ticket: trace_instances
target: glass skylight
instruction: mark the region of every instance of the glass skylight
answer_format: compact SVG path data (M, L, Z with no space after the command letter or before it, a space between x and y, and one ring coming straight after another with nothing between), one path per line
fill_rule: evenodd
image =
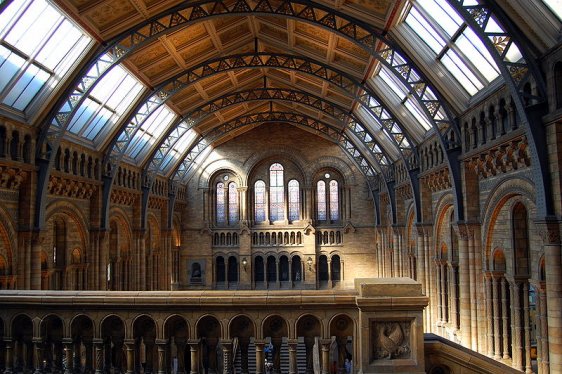
M107 134L113 130L116 123L119 119L135 101L138 96L144 87L140 82L120 66L116 65L102 78L77 110L68 127L69 131L93 141L100 133Z
M404 107L408 110L415 121L419 125L426 131L432 128L431 123L423 110L419 105L417 101L413 98L408 90L385 66L381 66L379 72L375 78L374 76L374 82L378 79L382 80L398 98Z
M159 169L166 175L187 150L197 135L196 131L189 129L178 139L174 145L166 155Z
M543 1L552 11L558 18L562 20L562 0L543 0Z
M406 24L419 36L436 55L436 59L441 61L450 73L471 96L486 86L499 75L499 71L493 59L480 39L445 0L416 0L405 20Z
M78 28L56 9L44 0L13 1L0 15L0 99L2 103L20 111L26 111L30 103L48 83L48 88L52 90L84 52L90 42L91 38Z
M142 124L132 139L126 152L128 156L134 159L138 162L142 160L147 154L150 149L177 116L176 114L165 105L162 105L152 113Z

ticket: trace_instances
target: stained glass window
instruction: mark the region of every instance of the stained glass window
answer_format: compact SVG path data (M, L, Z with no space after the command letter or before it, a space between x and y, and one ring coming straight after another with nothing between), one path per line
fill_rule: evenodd
M229 224L237 223L239 218L239 211L238 198L237 183L231 182L228 187L228 195L229 217Z
M334 180L332 180L329 184L329 190L330 212L330 220L335 221L339 220L339 199L338 182Z
M270 219L273 221L283 220L285 218L284 213L284 190L283 173L283 169L282 165L278 163L273 163L270 168Z
M12 1L0 15L0 101L4 104L21 111L25 111L31 102L37 95L43 87L54 89L63 77L80 57L92 39L75 26L59 11L44 0L26 1Z
M323 221L327 219L326 193L326 189L325 182L321 180L322 181L318 181L317 186L317 202L318 220Z
M289 209L289 220L292 221L298 220L300 217L300 199L299 182L294 179L288 182L288 199L289 199L288 203Z
M255 222L265 222L265 205L266 201L265 196L266 190L265 186L265 182L260 180L255 183L254 188L254 192Z
M224 224L225 222L225 196L224 185L222 182L218 182L220 183L217 183L216 192L216 220L217 224Z

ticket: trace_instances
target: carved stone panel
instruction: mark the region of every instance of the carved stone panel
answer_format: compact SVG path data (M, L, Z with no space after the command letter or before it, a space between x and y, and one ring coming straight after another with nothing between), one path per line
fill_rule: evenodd
M408 359L412 358L411 351L411 321L372 321L371 327L372 341L372 357L371 361L383 360Z

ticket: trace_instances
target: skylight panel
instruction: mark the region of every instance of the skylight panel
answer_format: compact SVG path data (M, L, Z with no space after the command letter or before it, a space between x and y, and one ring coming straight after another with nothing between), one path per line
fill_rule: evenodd
M558 18L562 20L562 0L542 0Z
M197 134L193 129L189 129L179 138L170 151L165 157L160 168L164 174L167 174L176 162L187 150L192 143L195 138Z
M72 119L69 125L69 131L82 136L89 140L93 140L103 131L105 133L110 132L119 119L136 100L144 86L120 66L116 66L104 76L92 90L89 96L81 105Z
M177 116L174 112L169 109L166 105L161 105L158 109L153 112L142 124L140 128L136 133L129 146L126 152L128 156L138 161L145 157L152 146L159 138Z
M91 41L89 37L55 8L44 0L29 0L25 1L13 1L0 15L0 102L24 112L43 88L54 89L71 67L78 60Z
M435 58L439 60L471 97L499 76L499 71L491 55L477 35L445 0L415 0L411 9L404 21L428 46L435 54ZM500 28L493 18L488 27L493 28ZM519 57L516 50L511 54L515 60Z
M400 82L388 71L386 67L382 66L378 74L381 78L391 89L399 98L401 101L405 98L408 92L408 91L401 82Z

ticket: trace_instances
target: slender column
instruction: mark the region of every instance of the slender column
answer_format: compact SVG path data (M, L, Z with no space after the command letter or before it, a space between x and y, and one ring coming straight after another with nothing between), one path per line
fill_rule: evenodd
M297 364L297 347L298 341L295 339L290 339L289 341L288 339L289 360L289 374L296 374L298 373Z
M548 321L547 316L547 308L546 285L542 282L540 289L539 287L539 299L540 327L541 333L540 339L541 343L541 352L539 357L542 362L542 373L549 373L550 368L549 361Z
M493 329L494 317L493 319L494 314L492 306L492 287L491 276L488 272L485 279L486 301L486 314L490 317L487 320L487 355L492 358L494 354L493 347L493 340L494 336Z
M439 266L440 273L441 291L441 320L444 325L447 321L448 323L447 312L447 295L445 291L447 286L446 277L446 267L445 263L441 262Z
M475 243L474 226L473 224L468 239L469 272L470 286L470 307L471 315L470 313L471 341L471 349L477 351L478 351L478 334L477 311L477 297L476 293L477 285L475 270Z
M493 309L494 331L494 359L499 360L501 359L500 342L501 335L500 334L500 306L498 292L498 284L496 276L492 274L492 293Z
M255 345L256 351L255 350L256 358L256 374L263 374L264 372L264 351L263 353L265 342L262 340L258 341L258 340L255 341Z
M463 346L470 347L472 343L471 328L471 310L470 287L470 267L468 240L472 233L467 226L458 224L454 226L458 236L459 262L459 280L460 322L461 341Z
M68 338L64 338L66 339L63 339L63 366L64 374L71 374L72 372L73 347L73 344L72 339Z
M244 222L248 220L248 211L247 200L248 188L249 187L246 186L238 188L239 204L240 219Z
M561 253L559 232L555 232L551 231L548 242L544 245L545 259L546 287L547 296L548 342L550 372L555 373L562 373L562 313L560 312L562 309L562 272Z
M457 295L456 272L456 266L453 264L449 264L448 268L449 272L449 276L448 281L450 292L450 301L449 303L451 312L451 316L450 321L454 329L457 330L459 325L458 317L457 302L458 295Z
M134 340L128 340L124 342L126 349L126 367L127 369L126 374L133 374L134 372L135 364L134 359L134 355L135 345Z
M512 324L512 366L518 370L523 370L522 359L522 349L523 351L522 342L521 310L520 284L515 280L512 284L510 284L512 291L512 308L513 313Z
M508 347L509 347L509 334L508 325L509 327L508 320L508 311L512 309L508 307L507 298L507 282L504 276L501 279L501 292L502 314L502 318L503 324L502 322L503 329L502 333L503 339L503 359L510 359Z
M190 374L199 374L199 339L195 339L197 340L190 340L189 339L188 344L190 348L190 362L191 360Z
M33 355L34 367L34 374L41 374L43 371L42 353L42 348L43 340L40 338L33 338L32 340L34 347Z
M532 373L531 364L531 350L530 331L530 327L529 323L530 319L529 300L529 283L525 282L523 285L523 302L524 314L523 318L524 324L524 341L525 363L525 373Z
M7 338L5 338L5 369L4 374L12 374L13 372L13 344L11 340Z
M322 363L321 374L329 374L329 352L331 340L329 339L322 339L320 340L321 348L321 355Z
M230 340L222 340L221 343L223 351L223 374L232 374L232 365L233 361L232 356L232 341Z
M29 275L31 289L36 290L40 290L41 288L41 257L42 245L45 240L44 232L33 233L33 238L31 244L31 258L29 263L29 267L26 267L26 271Z
M166 373L165 360L166 347L167 341L163 339L156 339L155 343L156 343L157 346L158 362L157 374L164 374Z
M95 355L94 366L95 374L101 374L103 371L103 350L104 348L102 339L95 339L93 340Z

